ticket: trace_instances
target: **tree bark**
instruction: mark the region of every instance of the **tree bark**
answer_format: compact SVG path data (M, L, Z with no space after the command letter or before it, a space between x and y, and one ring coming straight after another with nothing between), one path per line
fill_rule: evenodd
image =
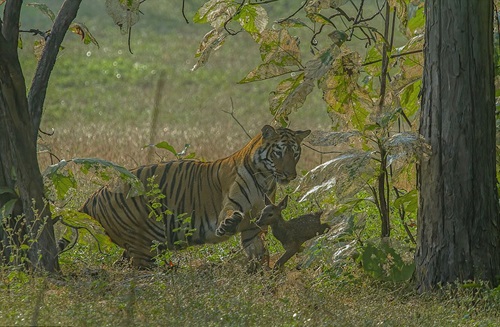
M431 290L437 286L457 281L482 280L497 285L500 272L500 220L496 185L495 140L495 112L493 50L493 2L472 0L426 0L425 64L423 82L423 96L420 127L420 132L432 147L431 155L420 160L418 172L419 202L418 225L418 240L416 256L416 271L417 287L419 291Z
M6 246L0 245L0 250L5 260L11 254L9 250L12 246L28 245L27 265L34 269L41 269L51 272L58 271L57 249L50 209L44 195L44 186L37 159L37 138L48 81L56 60L60 45L71 23L76 16L81 0L65 0L55 20L51 33L48 38L30 90L29 99L26 93L26 84L17 53L17 45L19 34L19 20L22 1L6 1L0 37L0 132L0 188L4 190L0 195L0 209L10 200L17 198L15 210L8 220L2 222L3 227L13 228L12 234L20 237L9 237L7 228L0 228L0 241Z
M29 111L33 120L34 132L37 137L43 111L43 105L50 76L52 70L55 65L58 52L61 44L69 27L76 16L82 0L66 0L63 4L54 22L50 36L46 42L45 47L37 67L31 88L28 95Z

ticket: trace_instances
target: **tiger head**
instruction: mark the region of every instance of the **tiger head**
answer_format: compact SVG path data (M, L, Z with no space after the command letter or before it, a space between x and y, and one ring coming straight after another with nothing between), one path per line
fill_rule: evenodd
M286 184L297 177L296 166L301 154L301 141L310 134L311 130L299 131L295 131L285 128L278 128L276 129L266 124L262 129L262 146L259 152L259 158L266 168L274 177L279 184Z

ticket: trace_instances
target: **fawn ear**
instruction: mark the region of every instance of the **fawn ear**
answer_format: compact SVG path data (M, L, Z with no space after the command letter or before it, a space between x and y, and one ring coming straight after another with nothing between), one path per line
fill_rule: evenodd
M288 197L290 196L286 195L284 199L278 204L278 207L281 209L279 210L283 210L287 207Z
M265 205L271 205L272 203L272 202L267 195L266 193L265 196Z

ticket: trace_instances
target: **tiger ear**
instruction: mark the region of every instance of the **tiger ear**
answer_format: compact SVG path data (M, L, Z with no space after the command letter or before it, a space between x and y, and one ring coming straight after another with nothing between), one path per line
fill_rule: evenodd
M272 139L273 138L277 136L277 134L275 130L272 126L268 125L264 125L261 131L262 133L262 137L266 140Z
M266 193L265 195L265 203L266 207L268 205L274 204L272 202L267 195Z
M311 133L311 130L306 130L304 131L297 131L296 130L295 135L299 144L300 143Z
M287 194L284 199L278 204L278 207L281 209L279 210L284 210L287 206L287 204L289 196Z

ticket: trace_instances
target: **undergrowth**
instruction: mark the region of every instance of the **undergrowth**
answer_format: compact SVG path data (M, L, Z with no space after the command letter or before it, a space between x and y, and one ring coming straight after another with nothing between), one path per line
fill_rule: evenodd
M265 271L250 275L246 273L242 260L243 254L233 250L237 245L234 240L223 245L207 246L175 253L176 264L174 268L159 267L152 270L138 270L112 265L112 261L119 258L119 251L101 257L96 250L79 245L70 256L62 260L62 274L58 276L36 276L5 268L0 269L0 325L6 325L143 326L173 325L190 326L255 326L259 325L286 326L495 326L500 322L500 292L480 286L455 285L432 294L420 295L413 290L411 282L395 283L377 281L369 277L353 263L346 268L343 273L332 276L319 265L301 270L293 269L299 258L292 259L284 272L276 273Z

